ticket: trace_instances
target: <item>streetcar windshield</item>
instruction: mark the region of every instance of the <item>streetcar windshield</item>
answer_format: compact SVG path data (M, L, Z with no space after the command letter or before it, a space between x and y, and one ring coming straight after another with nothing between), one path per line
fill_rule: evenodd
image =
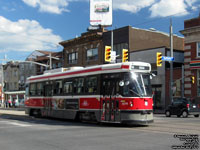
M152 91L150 81L150 75L148 74L136 73L132 72L128 74L125 74L124 79L124 86L123 95L126 96L132 96L137 97L152 96Z

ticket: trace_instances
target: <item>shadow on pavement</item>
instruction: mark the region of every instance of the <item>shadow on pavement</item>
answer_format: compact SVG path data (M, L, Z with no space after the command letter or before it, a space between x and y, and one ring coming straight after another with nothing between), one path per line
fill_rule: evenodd
M41 118L37 118L25 115L6 114L0 114L0 120L3 119L14 121L19 121L32 124L36 124L52 126L74 126L91 127L105 127L125 128L129 128L136 127L134 128L144 127L148 127L148 125L130 125L115 123L101 123L95 122L79 121L63 119L52 118L48 117Z

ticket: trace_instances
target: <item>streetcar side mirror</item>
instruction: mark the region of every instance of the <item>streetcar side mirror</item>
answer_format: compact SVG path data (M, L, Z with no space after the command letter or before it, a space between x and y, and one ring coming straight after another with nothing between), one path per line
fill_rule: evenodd
M156 74L152 73L150 73L150 79L153 79L153 77L156 77Z

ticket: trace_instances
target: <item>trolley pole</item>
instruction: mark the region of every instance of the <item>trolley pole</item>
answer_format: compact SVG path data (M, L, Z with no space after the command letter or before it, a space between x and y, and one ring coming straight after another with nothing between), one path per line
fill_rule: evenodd
M170 61L170 84L169 89L170 87L169 91L170 93L169 92L170 96L170 103L172 103L173 99L173 61ZM172 58L173 56L173 32L172 23L172 19L170 19L170 52Z

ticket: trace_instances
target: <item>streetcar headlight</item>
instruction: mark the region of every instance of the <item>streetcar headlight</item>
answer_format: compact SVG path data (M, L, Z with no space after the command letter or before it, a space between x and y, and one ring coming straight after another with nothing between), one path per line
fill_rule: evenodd
M145 106L148 106L148 101L145 101Z
M133 102L131 100L130 104L130 107L133 107Z

